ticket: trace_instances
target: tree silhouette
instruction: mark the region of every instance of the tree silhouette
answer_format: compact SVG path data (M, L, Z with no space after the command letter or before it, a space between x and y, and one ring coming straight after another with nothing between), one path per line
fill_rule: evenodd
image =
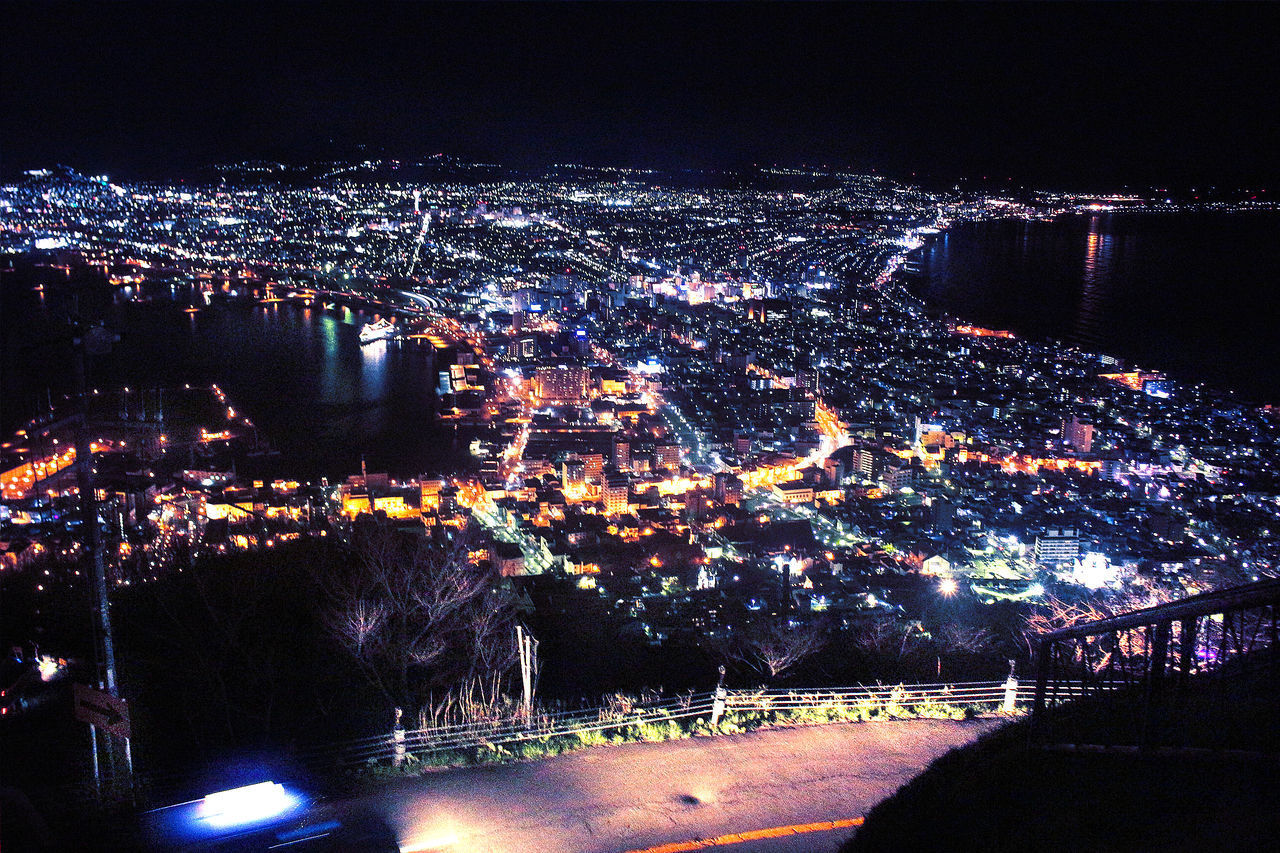
M821 649L826 644L826 634L822 625L815 623L792 626L781 620L770 620L769 622L755 625L739 636L720 647L723 656L751 667L770 679L778 678L803 660Z
M384 521L360 525L354 537L351 562L331 573L325 584L330 603L325 616L329 630L359 663L370 680L396 708L420 709L433 687L453 687L478 679L490 679L507 671L515 660L513 597L500 587L501 577L488 565L469 558L474 537L467 531L451 536L437 530L435 536L400 532Z

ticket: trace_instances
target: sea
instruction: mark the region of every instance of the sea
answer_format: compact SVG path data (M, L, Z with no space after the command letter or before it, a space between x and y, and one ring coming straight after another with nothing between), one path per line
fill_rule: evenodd
M1256 402L1280 402L1280 212L1190 212L1170 213L1100 212L1059 216L1051 221L999 220L961 224L931 239L916 255L919 275L908 278L908 286L925 302L967 322L1072 345L1122 358L1130 365L1164 372L1185 383L1203 382Z
M362 468L401 477L459 470L467 452L466 442L437 417L436 362L430 350L383 341L362 345L357 338L361 325L374 319L374 312L277 302L262 305L249 300L205 299L199 289L188 284L150 283L127 290L109 287L91 274L20 264L0 278L0 327L4 350L0 417L6 437L51 404L60 411L74 388L74 364L66 318L69 312L102 321L120 337L109 354L89 358L88 387L106 390L129 386L134 392L218 384L235 411L252 420L275 461L264 469L271 474L311 479L344 477Z

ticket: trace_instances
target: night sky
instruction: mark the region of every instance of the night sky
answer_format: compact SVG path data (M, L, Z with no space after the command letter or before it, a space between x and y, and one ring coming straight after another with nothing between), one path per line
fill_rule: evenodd
M362 143L372 153L408 158L439 151L505 164L535 166L564 161L671 168L737 168L766 163L845 166L944 179L988 176L1069 188L1197 182L1252 186L1277 182L1280 129L1274 104L1280 71L1270 4L937 5L543 4L269 4L58 5L9 3L0 7L0 170L5 174L61 162L87 172L159 176L215 161L261 157L293 160L350 154Z

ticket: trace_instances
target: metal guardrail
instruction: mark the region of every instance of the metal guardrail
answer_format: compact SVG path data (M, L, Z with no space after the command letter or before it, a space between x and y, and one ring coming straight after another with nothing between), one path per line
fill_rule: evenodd
M1068 683L1075 694L1089 696L1124 686L1099 707L1096 729L1106 737L1108 745L1127 738L1143 749L1174 744L1164 742L1177 737L1170 724L1190 697L1192 680L1225 696L1224 679L1261 669L1280 674L1280 638L1278 632L1280 609L1280 579L1268 579L1040 634L1036 639L1036 675L1030 735L1033 742L1076 741L1083 733L1055 732L1054 706Z
M1002 708L1009 710L1029 704L1034 695L1031 687L1012 679L1001 682L978 682L837 688L795 689L727 690L718 698L716 692L693 693L656 701L619 704L586 710L535 714L531 721L518 717L399 731L330 745L300 756L312 766L345 767L401 761L410 755L424 757L437 753L497 747L530 741L616 731L630 727L738 713L795 712L808 709L912 713L928 707L949 706ZM1064 687L1056 701L1066 701L1073 692Z
M987 712L1015 712L1029 707L1036 696L1034 686L1011 677L1005 681L882 685L830 688L731 690L702 692L649 701L618 701L608 706L579 710L536 713L531 721L518 716L397 731L304 749L292 755L299 768L319 774L372 765L394 765L411 757L425 758L438 753L492 748L545 739L612 732L634 726L703 719L709 722L724 715L759 713L793 713L806 710L855 711L893 715L915 713L931 707L975 708ZM184 772L157 772L153 770L134 777L133 800L155 804L172 801L177 795L192 795L190 778ZM1049 702L1060 703L1096 692L1097 685L1059 683ZM57 800L84 799L90 795L66 786L58 792Z

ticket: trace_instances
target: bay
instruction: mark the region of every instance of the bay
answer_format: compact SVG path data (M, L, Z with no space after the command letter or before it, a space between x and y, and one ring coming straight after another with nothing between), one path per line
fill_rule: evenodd
M149 283L139 288L108 290L82 272L69 283L78 293L77 307L84 316L102 319L121 337L110 354L89 360L89 387L143 389L219 385L237 411L250 418L279 457L270 469L283 476L336 478L359 471L363 456L370 471L385 471L397 476L455 470L460 464L453 430L436 418L436 363L430 351L384 342L360 345L359 326L373 319L373 312L219 299L206 300L192 285ZM73 307L65 292L68 276L56 269L19 267L3 277L3 428L10 435L52 399L55 404L74 390L74 367L65 316ZM31 290L43 282L44 292Z
M1280 282L1280 214L1271 212L1232 213L1191 212L1174 214L1112 213L1061 216L1052 221L1002 220L961 224L933 239L919 254L921 274L911 288L929 303L968 322L1010 330L1028 336L1055 339L1093 351L1120 356L1144 368L1163 370L1184 381L1208 383L1263 402L1280 402L1280 335L1276 335Z

